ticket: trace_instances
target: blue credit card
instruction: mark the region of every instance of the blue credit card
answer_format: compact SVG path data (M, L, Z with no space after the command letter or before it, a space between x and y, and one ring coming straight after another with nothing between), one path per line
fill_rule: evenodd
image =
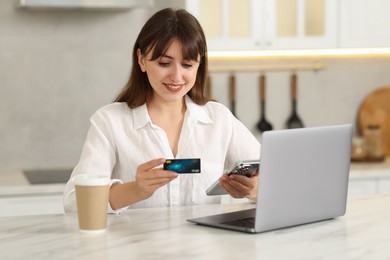
M192 174L201 173L201 163L199 158L188 158L186 159L167 159L164 164L164 170L174 171L175 172L180 174L184 174L187 173Z

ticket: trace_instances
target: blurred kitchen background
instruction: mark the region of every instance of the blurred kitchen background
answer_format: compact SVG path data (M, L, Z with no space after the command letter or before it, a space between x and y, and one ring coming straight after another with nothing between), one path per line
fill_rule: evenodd
M283 129L291 112L290 77L293 72L297 74L298 100L297 111L306 127L351 123L355 125L355 135L360 134L356 126L359 108L367 95L380 88L390 85L390 19L390 2L386 0L226 0L121 0L98 0L94 1L70 0L1 0L0 6L0 178L4 196L13 197L9 185L20 186L18 174L28 172L44 172L52 176L56 172L68 173L78 161L89 124L89 117L100 107L111 102L126 82L130 71L132 47L140 29L151 14L165 7L186 8L200 19L209 41L210 59L210 81L212 97L231 108L229 77L234 74L236 81L235 110L237 117L260 139L260 133L256 127L260 117L259 84L259 75L263 73L266 77L266 117L275 129ZM390 191L390 166L386 161L379 163L363 163L350 167L358 172L356 194L377 193L382 184ZM385 178L380 184L376 177L370 181L364 177L365 171L372 169ZM65 6L50 6L63 1ZM59 199L60 189L54 192ZM254 49L253 53L240 52Z

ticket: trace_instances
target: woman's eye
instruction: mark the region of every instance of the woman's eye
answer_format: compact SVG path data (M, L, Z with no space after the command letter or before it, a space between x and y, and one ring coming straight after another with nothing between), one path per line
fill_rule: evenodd
M192 64L183 64L181 65L185 68L191 68L192 66Z
M159 62L159 64L161 67L165 67L169 66L169 63L165 62Z

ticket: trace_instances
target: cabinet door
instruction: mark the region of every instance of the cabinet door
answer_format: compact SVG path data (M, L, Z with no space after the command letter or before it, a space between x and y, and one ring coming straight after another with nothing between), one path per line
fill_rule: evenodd
M389 13L390 7L390 1L386 0L340 0L340 47L390 47L390 17Z
M265 9L265 17L267 24L265 31L265 38L269 49L301 49L324 48L333 48L337 47L337 4L336 0L291 0L287 1L283 0L266 0Z
M379 180L379 193L382 194L390 194L390 179L383 179Z
M378 182L374 179L370 180L351 180L349 181L348 192L348 196L358 196L373 195L378 193L377 183Z
M259 34L258 29L262 27L260 17L261 17L259 7L262 1L246 0L186 0L186 9L196 17L200 22L205 33L209 50L231 50L256 49L255 41Z
M186 8L198 18L205 32L208 44L209 50L248 50L271 49L292 49L315 48L327 48L336 47L337 41L337 7L336 0L227 0L187 0L186 4Z
M64 212L63 207L63 199L61 194L57 196L41 196L21 197L17 197L1 198L0 201L1 210L0 211L0 216L17 216L30 215L53 214L58 214Z

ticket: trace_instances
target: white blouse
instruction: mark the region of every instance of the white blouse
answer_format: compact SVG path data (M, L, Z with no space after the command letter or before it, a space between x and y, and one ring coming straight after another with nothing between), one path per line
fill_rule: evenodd
M201 106L194 103L187 95L185 99L187 108L180 136L176 158L201 158L201 174L181 174L167 185L160 188L149 198L131 205L125 208L159 207L200 204L220 203L221 196L207 196L205 190L222 175L224 169L229 168L238 160L260 159L260 144L251 132L222 104L215 102L210 102ZM74 169L64 191L64 202L65 212L76 211L74 177L80 174L96 174L110 177L113 183L122 183L134 181L137 167L141 164L153 159L160 158L172 159L174 157L164 130L153 124L148 114L146 105L131 109L124 103L117 102L105 106L98 110L90 119L91 125L82 151L80 160Z

